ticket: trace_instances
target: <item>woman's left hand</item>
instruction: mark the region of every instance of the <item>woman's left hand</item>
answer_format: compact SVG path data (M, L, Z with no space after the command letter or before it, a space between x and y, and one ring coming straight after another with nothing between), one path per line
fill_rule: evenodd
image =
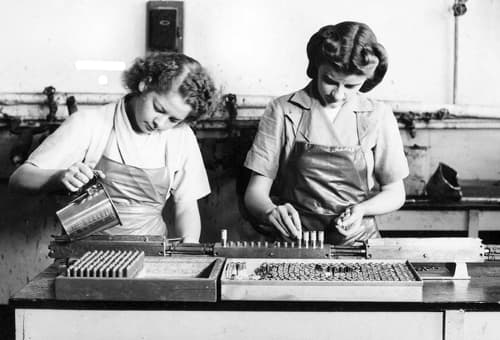
M335 226L339 233L346 237L348 237L358 232L362 227L362 220L365 214L364 208L360 205L355 205L348 208L337 218Z

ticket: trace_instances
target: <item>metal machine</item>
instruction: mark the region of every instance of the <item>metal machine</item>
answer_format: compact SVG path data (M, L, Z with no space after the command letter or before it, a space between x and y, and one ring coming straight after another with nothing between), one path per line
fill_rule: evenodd
M85 252L93 250L126 250L135 249L143 251L146 256L174 256L178 255L205 256L211 256L227 258L268 258L327 259L407 260L415 264L430 264L435 263L454 264L458 267L465 263L491 261L496 260L500 254L500 245L484 245L479 238L383 238L373 239L350 246L336 246L324 243L322 233L306 232L299 242L227 241L227 230L223 229L221 233L221 242L201 244L191 244L181 243L181 238L171 239L160 236L129 236L93 235L81 240L71 241L65 236L56 236L49 246L49 256L55 259L68 259L81 257ZM454 278L467 278L461 274ZM427 268L428 274L432 271Z

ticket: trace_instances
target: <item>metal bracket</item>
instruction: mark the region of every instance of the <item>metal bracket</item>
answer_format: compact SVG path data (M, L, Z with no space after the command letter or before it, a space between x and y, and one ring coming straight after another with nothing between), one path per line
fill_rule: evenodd
M228 94L223 97L223 99L224 105L227 112L228 112L229 118L227 124L228 135L231 136L236 136L235 123L238 114L237 97L235 94Z
M450 114L449 110L443 108L433 112L422 112L424 113L406 112L396 113L397 120L404 125L404 129L407 130L412 138L415 138L416 134L416 128L415 121L422 121L428 124L432 120L443 120L449 118Z
M461 16L465 14L467 12L467 8L465 2L466 4L467 0L455 0L455 2L452 7L453 13L455 17Z
M56 120L56 114L58 107L54 97L56 92L56 89L52 86L48 86L44 88L43 92L47 97L47 104L49 108L49 113L46 118L47 121L52 122Z

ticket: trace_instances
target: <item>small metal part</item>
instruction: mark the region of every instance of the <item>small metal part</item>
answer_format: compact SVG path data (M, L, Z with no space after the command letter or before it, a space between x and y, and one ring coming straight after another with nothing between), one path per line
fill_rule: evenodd
M310 233L308 231L304 231L303 234L303 239L304 247L307 248L309 247Z
M367 262L321 262L320 263L308 262L304 263L299 261L295 262L273 262L269 263L263 262L259 267L255 269L255 274L261 280L282 280L305 281L413 281L417 280L407 263Z
M243 247L248 247L248 242L247 241L243 241Z
M284 242L283 246L284 248L288 248L288 242Z
M231 279L235 279L237 275L237 272L236 263L232 263L231 270L231 274L230 272L231 278Z
M255 247L255 242L253 241L250 242L250 247L253 247L251 248Z
M222 229L221 232L221 243L222 247L226 247L227 245L227 229Z
M267 248L269 247L269 245L268 241L265 241L264 243L264 247Z
M44 88L43 93L43 94L47 96L47 100L46 102L49 108L49 113L46 118L47 121L52 122L56 120L56 114L58 107L57 100L56 102L55 97L56 89L52 86L48 86Z
M78 110L75 97L73 96L68 96L66 100L66 104L68 112L68 115L70 115L72 114Z
M122 268L127 259L126 257L126 253L123 253L118 259L116 265L114 266L113 275L116 277L122 277L122 273L120 269Z
M261 246L261 241L257 241L257 247L260 248Z
M317 235L316 231L311 231L310 234L310 240L311 246L313 249L316 248Z
M138 251L108 250L104 251L90 251L86 253L77 261L67 269L67 275L70 277L89 277L102 278L125 277L133 277L143 267L144 253L143 251Z
M455 17L461 16L465 14L467 12L467 8L466 4L465 4L467 0L455 0L455 2L452 7L453 13Z
M324 248L324 231L318 231L318 244L319 248Z

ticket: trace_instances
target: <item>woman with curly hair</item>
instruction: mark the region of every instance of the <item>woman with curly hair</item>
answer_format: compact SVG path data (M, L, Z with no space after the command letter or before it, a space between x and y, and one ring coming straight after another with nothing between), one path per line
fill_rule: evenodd
M172 195L175 203L175 229L184 242L198 242L201 226L197 200L210 193L206 172L196 138L189 124L210 111L215 99L215 87L207 72L196 60L180 53L155 53L139 59L123 74L124 85L131 91L117 102L106 105L96 110L78 111L67 118L55 132L46 139L12 175L9 184L15 190L28 193L49 192L65 189L76 192L93 178L95 172L101 174L103 184L118 211L122 225L104 231L111 234L148 235L166 235L166 226L161 214L165 201Z
M312 80L304 89L278 98L271 102L261 119L256 137L244 164L252 173L245 195L245 203L254 225L262 232L287 239L297 238L303 230L323 230L329 243L346 245L380 236L373 216L390 212L401 207L405 199L403 180L409 172L396 119L388 106L365 97L363 93L368 92L381 82L387 70L388 64L386 51L366 24L355 22L343 22L323 27L310 38L307 47L308 65L307 74Z

